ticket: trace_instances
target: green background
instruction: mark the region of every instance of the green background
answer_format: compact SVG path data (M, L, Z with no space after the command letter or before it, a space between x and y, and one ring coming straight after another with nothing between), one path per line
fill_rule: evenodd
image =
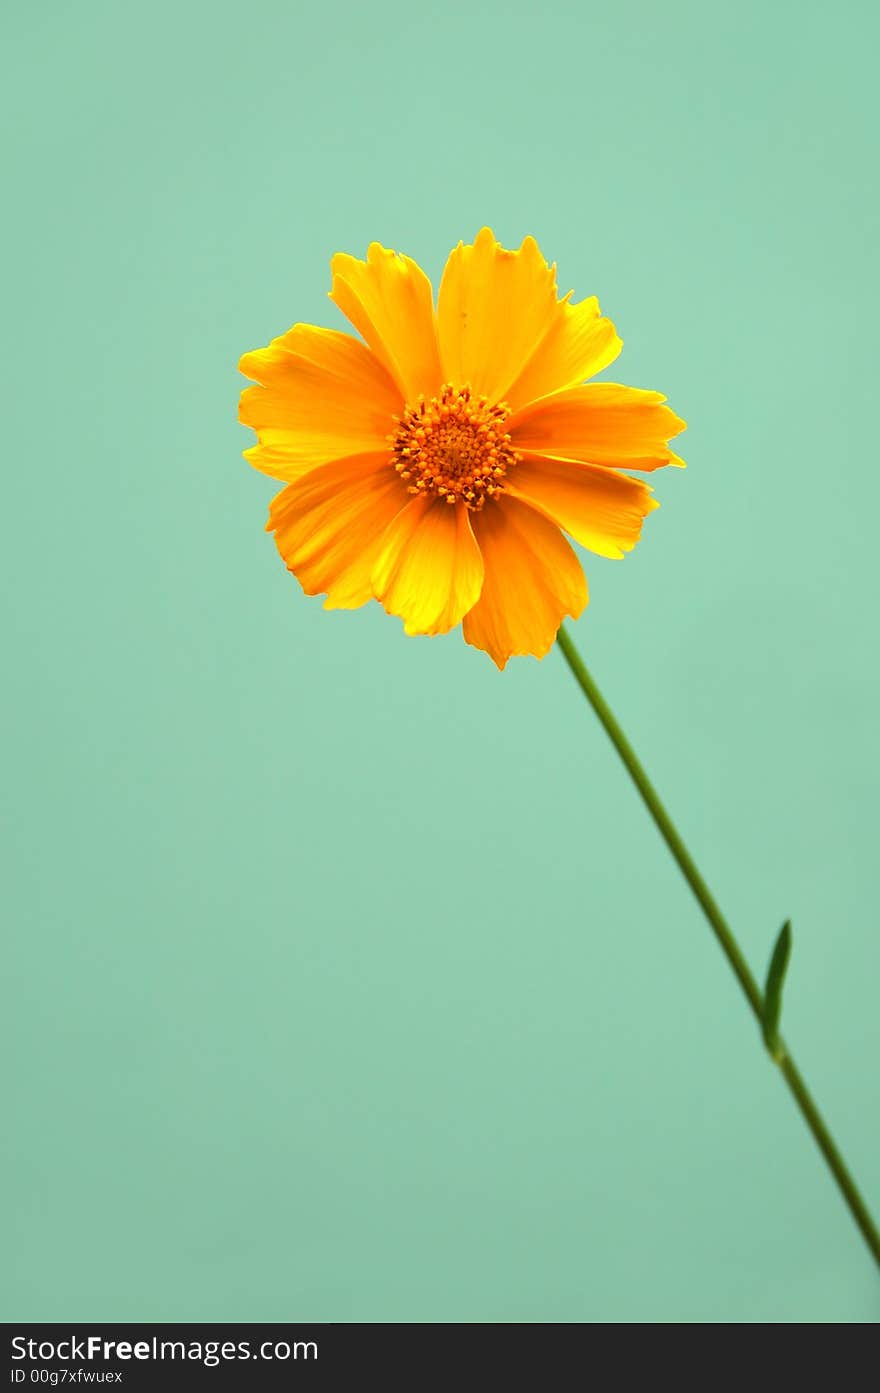
M5 892L13 952L4 990L6 1320L872 1321L880 1311L872 1264L759 1039L717 947L560 658L514 661L503 675L456 635L415 641L377 607L328 615L289 578L262 528L273 485L240 460L237 358L299 320L342 326L327 296L330 254L379 240L410 253L436 278L450 247L488 221L507 246L531 231L578 296L596 292L627 343L611 378L664 391L691 424L682 448L691 468L655 478L662 507L625 563L586 558L593 602L573 633L664 794L759 973L784 916L796 927L784 1017L790 1040L868 1196L880 1207L876 897L877 651L877 375L876 6L864 3L402 5L49 4L8 13L5 371Z

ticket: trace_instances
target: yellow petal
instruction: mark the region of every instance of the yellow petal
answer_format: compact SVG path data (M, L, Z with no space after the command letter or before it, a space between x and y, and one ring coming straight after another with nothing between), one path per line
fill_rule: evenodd
M436 394L442 384L435 328L432 287L426 275L414 261L376 243L369 245L366 262L341 252L332 257L333 282L330 296L348 318L393 377L405 399L411 403L421 394L430 397Z
M663 394L609 383L597 383L576 387L549 395L518 412L506 423L515 448L523 452L608 466L649 471L670 464L683 464L666 443L685 428L685 423L666 404Z
M600 555L617 559L633 548L639 538L644 517L658 506L648 485L609 468L532 456L522 458L508 476L505 485L507 493L534 507L566 531L579 543Z
M312 470L298 482L288 486L272 500L267 530L274 531L279 552L308 595L326 593L325 608L358 608L373 597L370 574L389 523L409 499L398 475L383 456L371 455L335 461Z
M476 514L475 529L486 572L479 600L462 621L465 641L487 652L501 670L513 655L544 656L552 646L561 621L568 614L576 619L588 602L586 580L576 555L557 527L524 503L505 495Z
M394 519L385 534L381 551L373 569L372 580L375 593L387 612L402 617L407 634L440 634L451 629L474 604L479 596L483 577L483 562L469 521L469 510L461 504L449 505L444 500L420 494Z
M621 351L622 343L611 320L601 316L596 296L573 305L567 297L557 302L550 327L512 386L505 392L505 399L514 412L543 396L584 382L609 365Z
M552 323L556 305L555 268L548 267L533 237L526 237L518 251L505 250L497 243L490 229L483 228L472 245L459 244L447 261L438 296L438 331L444 378L458 386L470 385L473 390L494 402L502 400Z
M402 410L402 397L386 371L369 349L350 335L309 325L297 325L266 348L243 355L239 370L262 385L243 390L238 418L257 432L260 443L243 453L255 467L275 477L292 482L308 470L333 459L384 450L390 456L388 436L394 429L393 416Z

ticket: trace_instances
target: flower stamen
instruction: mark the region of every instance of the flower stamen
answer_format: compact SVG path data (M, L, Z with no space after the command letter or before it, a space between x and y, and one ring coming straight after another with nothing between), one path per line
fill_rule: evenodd
M438 396L427 399L423 396L399 418L395 418L397 430L389 439L392 443L394 467L412 494L429 492L453 505L459 501L475 512L483 507L486 500L503 492L506 474L519 458L503 425L511 410L504 402L490 406L487 397L475 397L469 387L458 388L447 382Z

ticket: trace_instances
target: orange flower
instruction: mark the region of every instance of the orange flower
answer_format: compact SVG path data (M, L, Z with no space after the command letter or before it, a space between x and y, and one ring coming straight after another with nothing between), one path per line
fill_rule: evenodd
M658 393L607 383L581 384L613 362L622 346L611 321L601 316L596 299L558 299L555 274L530 236L515 253L502 248L485 227L472 245L459 245L448 258L435 308L430 281L414 261L373 243L364 262L341 252L332 258L332 298L366 342L339 331L298 324L266 348L243 355L239 368L256 383L241 395L240 420L257 432L259 443L244 453L255 467L287 483L271 504L269 520L280 554L307 594L326 594L325 608L356 608L376 597L389 613L402 617L407 634L440 634L462 622L465 641L487 652L501 669L511 655L545 656L565 615L579 616L588 599L580 562L561 531L600 556L619 558L637 543L645 515L656 505L648 485L619 470L649 471L681 462L666 443L685 427Z

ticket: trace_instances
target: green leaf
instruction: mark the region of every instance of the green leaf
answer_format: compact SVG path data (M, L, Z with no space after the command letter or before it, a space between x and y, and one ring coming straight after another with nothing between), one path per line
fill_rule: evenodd
M782 990L790 956L792 943L791 920L786 920L777 937L767 972L764 995L763 1035L765 1043L773 1058L778 1062L782 1057L784 1052L779 1036L779 1025L782 1001Z

